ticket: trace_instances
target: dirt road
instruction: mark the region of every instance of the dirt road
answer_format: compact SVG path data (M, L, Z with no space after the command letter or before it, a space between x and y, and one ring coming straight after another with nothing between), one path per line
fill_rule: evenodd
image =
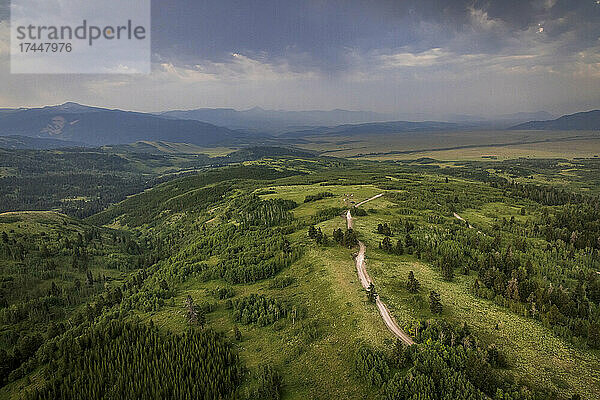
M458 214L455 211L453 214L455 218L456 218L461 221L466 222L466 220ZM486 236L488 236L482 232L483 231L477 230L477 233ZM474 225L473 227L469 222L468 227L470 229L474 229Z
M361 202L355 205L354 207L358 207L368 202L383 196L384 194L385 193L381 193L379 194Z
M453 214L455 218L459 219L461 221L465 222L464 218L463 218L458 214L455 212ZM467 226L471 229L474 227L470 224Z
M377 295L376 298L376 305L385 324L392 333L403 342L408 345L415 344L412 340L397 324L386 306ZM370 278L366 269L365 256L366 249L365 244L359 241L359 251L355 258L355 262L358 276L364 289L367 289L373 281ZM348 230L353 227L353 219L349 209L346 214ZM355 207L382 196L383 193L357 204Z

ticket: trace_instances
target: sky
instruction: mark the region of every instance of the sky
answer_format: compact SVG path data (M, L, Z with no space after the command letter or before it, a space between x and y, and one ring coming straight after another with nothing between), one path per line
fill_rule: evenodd
M600 108L600 0L309 0L305 1L185 0L152 1L152 73L136 75L11 75L9 57L9 2L0 0L0 107L26 107L58 104L69 101L106 107L143 111L213 107L285 109L289 110L340 109L377 111L414 119L427 119L457 114L488 116L519 112L548 111L557 115Z

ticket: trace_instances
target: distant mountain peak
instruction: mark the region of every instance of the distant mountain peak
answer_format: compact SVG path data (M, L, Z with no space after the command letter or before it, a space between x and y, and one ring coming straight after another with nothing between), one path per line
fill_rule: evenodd
M593 111L581 112L568 115L564 115L559 118L551 120L535 121L531 121L511 127L510 129L517 130L600 130L600 110L591 110Z
M266 109L258 106L243 110L225 109L221 108L211 109L207 108L183 111L178 110L162 112L158 114L169 118L188 119L201 121L230 128L263 133L280 134L284 132L294 131L303 127L337 126L344 123L349 124L388 121L394 119L393 116L369 111L351 111L338 109L326 111L322 110L295 111Z
M48 106L41 108L44 110L60 112L76 113L92 111L99 110L99 108L88 106L73 102L66 102L61 104L53 106Z
M54 138L79 142L94 146L99 145L128 143L142 140L180 142L190 143L198 145L213 145L220 144L226 141L234 142L238 140L239 134L229 129L198 121L169 119L150 114L91 107L72 102L58 105L0 113L0 136L15 135L42 138Z

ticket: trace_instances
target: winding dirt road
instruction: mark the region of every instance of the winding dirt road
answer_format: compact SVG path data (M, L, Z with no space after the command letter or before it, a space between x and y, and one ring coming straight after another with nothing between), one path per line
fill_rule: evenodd
M385 304L381 300L377 294L376 296L376 305L385 324L394 335L407 345L411 345L414 344L413 340L398 326ZM365 258L366 247L363 243L359 241L359 251L355 258L356 267L359 278L364 289L368 289L372 281L366 269ZM346 214L347 224L348 229L353 229L353 218L349 209ZM380 197L383 196L383 193L355 205L355 207L359 206L367 202Z
M455 218L463 222L466 222L465 219L455 212L454 211L453 215ZM473 226L470 224L467 226L471 229L473 229Z

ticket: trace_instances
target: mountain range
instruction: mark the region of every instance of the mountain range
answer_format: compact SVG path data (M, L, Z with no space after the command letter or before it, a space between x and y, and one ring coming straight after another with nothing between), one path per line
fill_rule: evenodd
M574 113L576 114L565 115L557 119L541 121L531 121L514 126L510 129L519 130L600 130L600 110L593 110L593 111Z
M343 124L350 124L370 122L380 122L394 120L394 116L380 113L365 111L351 111L338 109L327 111L318 110L308 111L296 111L268 110L258 107L240 111L228 108L205 108L189 110L179 110L163 112L158 115L172 118L197 120L233 129L264 132L274 134L289 131L299 130L306 127L325 126L335 126Z
M84 106L74 103L66 103L62 105L28 109L0 110L0 136L20 136L80 142L92 146L129 143L144 140L159 140L188 143L204 146L212 146L244 139L242 134L226 128L199 121L171 119L145 113L116 110Z
M328 111L276 111L257 108L244 111L229 109L202 109L187 111L176 111L154 114L86 106L70 102L61 105L38 108L0 109L0 146L6 148L51 148L81 146L121 145L143 141L178 143L185 143L201 147L228 146L238 147L260 144L274 145L281 141L301 139L324 135L341 136L471 130L499 129L498 125L475 121L453 122L425 121L420 122L400 121L384 121L335 124L334 121L383 119L387 115L370 112L338 110ZM563 116L557 119L534 121L512 125L510 121L532 115L543 117L549 115L545 112L512 114L505 116L504 128L516 130L589 130L600 129L600 110ZM187 118L207 118L208 122Z
M409 121L417 120L429 124L425 115L416 114L412 115L379 113L367 111L353 111L338 109L327 111L318 110L302 111L267 110L259 107L255 107L247 110L237 110L229 108L206 108L168 111L156 114L162 116L181 119L191 119L210 123L232 129L264 132L277 135L283 133L307 130L314 127L334 127L342 125L359 124L404 120ZM493 117L453 114L444 116L438 119L441 121L490 129L506 128L516 124L534 120L548 120L556 117L545 111L537 112L522 112L510 114L504 114Z

